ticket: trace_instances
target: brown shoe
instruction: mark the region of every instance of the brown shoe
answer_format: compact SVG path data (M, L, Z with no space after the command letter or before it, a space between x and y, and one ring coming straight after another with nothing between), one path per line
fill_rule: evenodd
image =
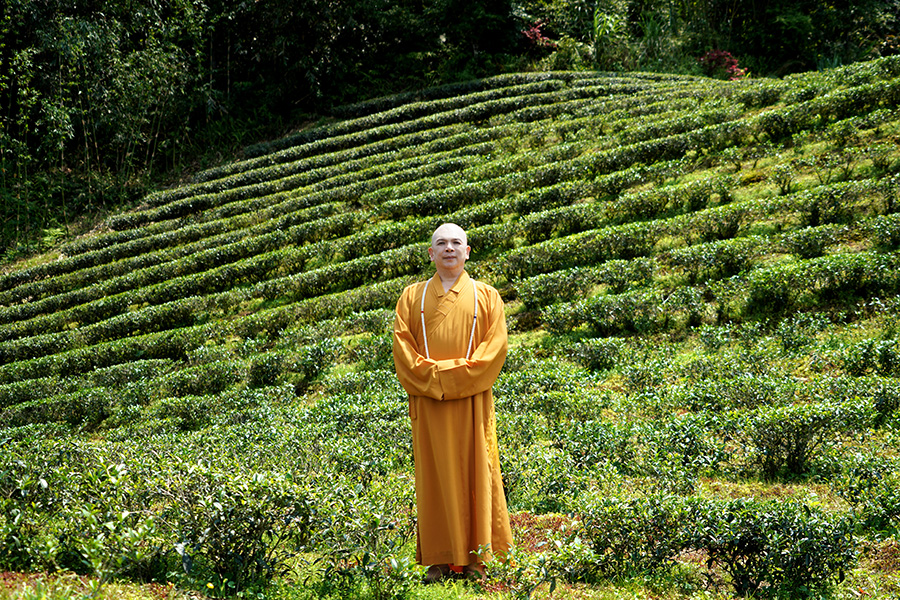
M451 571L449 565L445 564L441 564L439 565L433 565L428 568L422 580L423 584L431 584L440 582L450 576Z

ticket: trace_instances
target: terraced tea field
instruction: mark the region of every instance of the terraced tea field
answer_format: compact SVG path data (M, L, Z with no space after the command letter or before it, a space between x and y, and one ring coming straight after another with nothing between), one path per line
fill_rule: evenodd
M900 59L896 57L779 80L724 81L647 73L554 72L508 75L344 107L337 121L247 149L247 159L197 174L193 183L152 194L135 210L112 217L98 230L25 263L4 265L0 291L0 567L14 571L69 570L101 578L177 583L180 589L268 598L547 597L596 598L688 597L897 597L898 573L900 386ZM466 228L473 251L468 271L499 289L505 302L512 350L495 388L502 467L517 543L514 563L491 563L488 583L436 590L419 585L414 553L413 469L405 397L393 374L390 334L394 303L405 285L430 276L426 250L433 228L448 220Z

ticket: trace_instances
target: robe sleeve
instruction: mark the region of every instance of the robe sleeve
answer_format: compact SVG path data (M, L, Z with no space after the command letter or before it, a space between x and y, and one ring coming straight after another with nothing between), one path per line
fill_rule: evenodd
M397 304L394 323L393 340L393 355L396 373L401 384L408 394L412 396L423 396L438 399L443 399L444 395L438 374L437 361L430 359L419 353L417 340L409 328L413 317L412 303L414 296L414 286L410 286L404 290Z
M394 321L393 354L396 372L403 388L412 396L423 396L440 400L450 400L469 397L489 390L498 376L505 360L507 349L507 330L502 301L496 291L488 295L488 309L486 317L489 325L483 339L474 350L470 359L461 358L435 361L419 353L418 344L409 326L414 315L413 304L414 293L411 287L405 290L398 302Z
M498 376L506 358L507 348L507 330L502 301L496 291L488 294L489 304L487 317L489 326L482 340L472 353L472 357L467 360L463 358L437 361L437 371L444 400L449 400L470 397L491 389Z

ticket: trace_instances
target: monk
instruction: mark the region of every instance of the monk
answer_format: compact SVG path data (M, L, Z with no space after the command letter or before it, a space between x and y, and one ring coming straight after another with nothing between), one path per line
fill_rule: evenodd
M393 353L397 375L408 395L412 428L418 520L417 563L429 566L423 579L427 583L437 582L456 572L480 580L483 576L483 561L493 554L503 557L509 550L512 539L499 462L492 388L504 362L507 350L507 332L502 300L495 288L470 278L464 268L471 251L464 231L456 224L446 223L435 229L428 253L437 270L432 279L406 287L397 303L394 327Z

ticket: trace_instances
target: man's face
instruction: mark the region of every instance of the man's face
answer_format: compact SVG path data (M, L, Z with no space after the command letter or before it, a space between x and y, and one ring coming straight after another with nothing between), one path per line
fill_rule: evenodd
M467 240L465 232L457 226L446 224L438 228L432 236L432 244L429 250L429 256L439 272L447 274L457 274L463 270L466 261L469 257L470 248L467 244Z

